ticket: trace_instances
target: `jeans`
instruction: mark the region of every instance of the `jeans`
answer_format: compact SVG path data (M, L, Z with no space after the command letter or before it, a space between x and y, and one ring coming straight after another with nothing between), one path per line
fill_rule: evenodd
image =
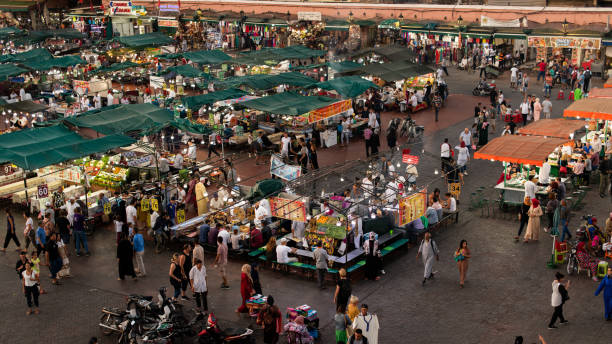
M435 113L435 119L436 123L438 121L439 107L435 106L437 107L434 107Z
M545 96L549 96L551 95L551 91L552 87L550 85L546 85L545 88Z
M196 305L199 309L200 308L205 311L208 311L207 296L207 291L203 292L194 292L194 296L196 301Z
M39 286L36 285L32 286L26 286L25 289L25 294L27 302L28 307L32 309L32 297L34 302L34 306L38 308L39 306L39 302L38 300L39 296L39 292L38 287Z
M565 241L565 237L567 233L569 239L572 237L571 233L568 228L568 224L567 219L561 219L562 229L561 237L560 238L561 242Z
M75 241L75 245L76 253L80 255L80 248L82 245L86 253L89 253L89 251L87 243L87 237L85 232L83 231L74 231L73 233Z
M545 71L539 71L537 78L537 81L541 80L540 79L540 78L545 79Z
M563 304L560 305L555 307L554 306L554 311L550 322L548 326L550 327L554 325L557 319L558 318L559 318L561 322L565 322L565 319L563 315Z
M352 134L348 131L342 131L341 138L341 144L349 144L350 134Z
M316 271L317 269L318 286L320 289L323 288L325 279L325 274L327 270L325 269L321 269L317 268Z
M181 290L181 282L178 281L173 278L170 278L170 282L171 284L174 288L174 293L173 298L176 299L180 296Z
M49 262L49 268L53 279L57 278L57 274L61 269L63 265L63 261L61 257L56 258L56 259Z
M208 150L208 158L210 158L213 152L215 155L219 156L221 155L217 152L216 147L218 145L214 144L210 145L209 143Z
M137 265L137 269L140 275L146 275L146 272L143 260L144 253L144 249L143 251L137 252L135 252L135 258Z

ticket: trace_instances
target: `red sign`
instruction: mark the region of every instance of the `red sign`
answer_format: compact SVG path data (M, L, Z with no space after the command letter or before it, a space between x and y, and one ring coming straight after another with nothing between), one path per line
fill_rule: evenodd
M49 195L48 187L47 184L43 184L38 186L38 198L47 198Z
M403 149L402 154L402 161L403 163L415 165L419 163L419 156L409 155L410 151L410 149Z

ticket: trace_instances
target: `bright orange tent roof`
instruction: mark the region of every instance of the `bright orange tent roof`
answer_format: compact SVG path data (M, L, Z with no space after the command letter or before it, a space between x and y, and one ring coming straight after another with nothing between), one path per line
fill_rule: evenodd
M576 101L564 110L563 117L575 117L608 120L612 120L612 99L604 98L589 98Z
M529 135L544 136L565 139L570 137L570 134L584 127L585 122L581 120L570 120L560 118L562 119L543 119L533 122L522 128L518 129L518 133L524 135Z
M612 84L606 83L605 85L604 83L604 88L612 88Z
M541 166L549 154L553 152L555 148L567 142L569 139L549 138L545 138L542 136L532 136L506 135L494 139L474 153L474 159L491 159L499 161L527 164Z
M590 98L612 98L612 88L592 88L588 94L589 99Z

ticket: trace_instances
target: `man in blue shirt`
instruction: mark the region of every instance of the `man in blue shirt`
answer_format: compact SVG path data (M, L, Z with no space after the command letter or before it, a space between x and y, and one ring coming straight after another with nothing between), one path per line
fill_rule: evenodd
M133 243L135 255L137 266L137 272L140 277L146 276L146 272L143 260L144 252L144 240L143 236L139 232L137 228L134 228L134 232Z
M46 235L45 231L43 227L43 223L44 222L40 221L38 223L38 227L36 233L36 239L37 253L39 257L41 256L41 252L45 252Z
M170 220L172 223L172 225L176 225L176 202L175 198L172 198L167 206L167 213L169 216Z
M210 230L210 227L207 220L206 222L199 227L199 243L202 245L206 244L208 241L208 234Z

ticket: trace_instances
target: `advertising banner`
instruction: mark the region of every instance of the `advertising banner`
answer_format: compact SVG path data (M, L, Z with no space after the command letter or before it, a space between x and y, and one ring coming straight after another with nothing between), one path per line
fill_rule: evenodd
M482 15L481 16L481 26L486 27L520 27L521 25L520 19L506 20L501 20Z
M301 167L299 166L286 164L279 155L275 154L271 156L270 169L270 174L278 177L284 180L290 181L295 179L301 176Z
M425 214L426 208L426 202L427 192L425 188L419 192L399 199L399 217L398 222L399 226L403 226L419 218Z
M308 120L310 124L321 121L341 113L347 111L352 108L352 100L348 99L334 103L322 108L309 112Z
M306 222L306 210L304 202L277 197L270 197L269 200L271 211L272 216L294 221L302 222Z
M571 48L592 49L596 50L600 49L601 45L601 39L599 38L573 37L559 36L528 36L528 46L538 48Z
M109 3L109 7L111 15L131 15L132 13L132 2L130 1L112 1Z

